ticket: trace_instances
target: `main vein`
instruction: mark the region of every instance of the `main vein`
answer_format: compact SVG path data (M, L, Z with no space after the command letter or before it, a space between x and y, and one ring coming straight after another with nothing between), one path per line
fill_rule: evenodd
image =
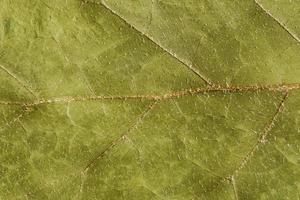
M208 94L221 92L226 94L229 93L237 93L256 92L265 91L282 92L286 92L292 90L296 90L300 89L300 83L295 83L291 84L269 85L260 85L238 86L220 86L222 85L215 86L211 86L203 88L204 87L186 89L178 91L172 92L162 95L139 95L141 94L133 95L101 96L73 96L75 97L70 96L58 97L46 99L40 98L42 99L31 102L14 102L0 101L0 105L19 105L27 107L32 107L47 104L66 103L70 102L83 101L89 101L112 100L139 100L137 99L144 100L148 100L152 101L161 100L165 100L177 98L181 98L194 95L201 94Z

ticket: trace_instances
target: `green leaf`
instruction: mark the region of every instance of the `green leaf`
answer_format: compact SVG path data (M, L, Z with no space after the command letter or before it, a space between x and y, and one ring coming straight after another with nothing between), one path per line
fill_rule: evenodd
M0 199L192 199L299 199L300 183L300 40L299 1L269 0L214 0L210 1L140 0L121 1L117 0L65 0L26 0L20 1L0 0L0 162Z

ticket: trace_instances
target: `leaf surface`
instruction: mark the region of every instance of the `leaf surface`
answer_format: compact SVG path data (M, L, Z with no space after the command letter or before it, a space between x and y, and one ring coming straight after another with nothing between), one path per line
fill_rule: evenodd
M300 5L298 1L236 1L228 0L208 1L142 0L138 1L94 0L83 1L75 0L14 1L1 0L0 65L0 198L9 199L298 199L300 189L300 138L299 134L300 120L300 62L299 21L297 16Z

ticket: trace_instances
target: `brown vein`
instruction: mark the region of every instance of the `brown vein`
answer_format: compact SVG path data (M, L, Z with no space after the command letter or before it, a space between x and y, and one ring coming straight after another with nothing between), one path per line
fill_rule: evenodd
M274 16L271 12L264 8L264 7L260 2L259 4L258 0L254 0L254 1L264 12L278 24L290 35L293 39L299 43L300 43L300 38L295 34L282 22Z
M127 138L138 126L142 123L145 118L150 112L158 103L160 101L154 101L154 102L150 104L144 112L140 115L135 123L129 128L127 132L111 142L106 148L102 151L85 166L83 172L86 173L96 162L102 158L111 150L116 146Z
M278 119L279 115L283 112L284 107L284 103L286 100L288 96L288 92L286 92L284 96L278 106L276 111L271 120L267 123L258 140L251 150L247 154L242 160L242 161L237 168L234 173L236 174L246 166L246 165L255 154L258 150L260 145L264 145L266 143L267 139L267 137L275 125L275 123Z
M22 87L35 97L37 97L37 95L31 90L29 86L28 86L19 79L14 73L10 72L7 68L0 64L0 68L11 77L17 81Z
M32 107L46 104L67 103L77 101L88 101L111 100L132 100L136 99L157 101L158 100L165 100L177 98L181 98L186 96L190 96L200 94L207 94L220 92L225 93L234 93L257 92L265 91L278 92L284 92L292 90L296 90L300 89L300 83L295 83L293 84L267 85L263 85L259 86L260 85L240 86L211 86L204 88L192 88L173 92L162 95L142 95L136 94L138 95L110 96L91 96L59 97L47 99L41 99L36 101L30 102L10 102L0 101L0 104L5 105L19 105L27 107Z
M146 33L143 32L133 25L123 17L120 15L105 3L106 2L102 0L100 1L94 1L96 0L91 1L87 0L83 0L84 3L91 3L99 5L105 8L106 9L115 16L117 17L125 23L131 28L133 29L141 35L146 39L157 46L160 49L165 52L172 57L182 64L190 70L199 77L208 85L212 86L214 84L208 78L203 75L195 68L189 63L185 60L181 58L175 53L168 49L162 46L162 45L155 41L156 40Z

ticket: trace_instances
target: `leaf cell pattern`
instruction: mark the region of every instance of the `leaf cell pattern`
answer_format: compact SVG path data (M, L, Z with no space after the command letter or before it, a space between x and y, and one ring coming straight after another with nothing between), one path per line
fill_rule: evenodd
M300 108L299 58L300 47L297 21L290 16L297 16L297 1L288 2L267 0L248 1L174 1L145 0L120 2L115 0L21 1L1 0L1 22L2 26L0 62L0 121L1 145L0 183L1 198L8 199L295 199L299 198L300 176L299 118Z

